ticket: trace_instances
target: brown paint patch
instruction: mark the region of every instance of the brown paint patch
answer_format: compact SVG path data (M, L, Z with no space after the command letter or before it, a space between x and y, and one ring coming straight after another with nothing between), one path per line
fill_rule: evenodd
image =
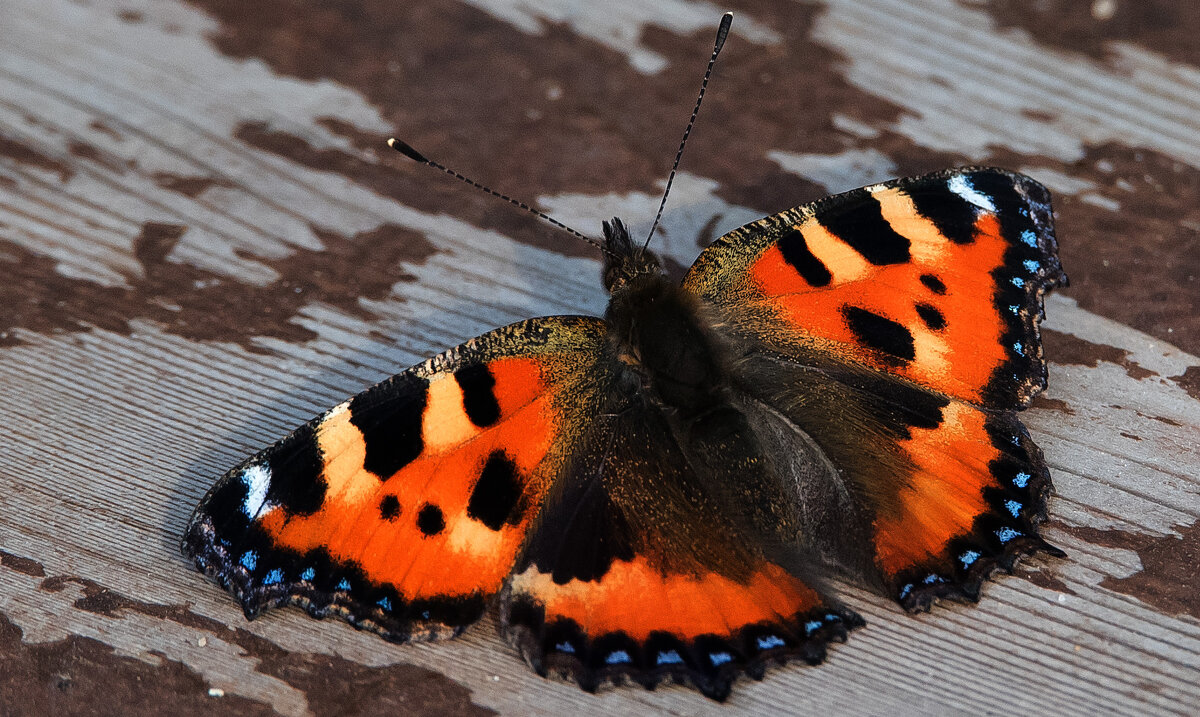
M1195 569L1200 563L1200 522L1187 526L1174 526L1179 535L1154 536L1117 530L1103 530L1077 527L1067 528L1068 532L1095 544L1136 551L1141 561L1143 569L1125 578L1107 577L1099 584L1103 587L1133 596L1163 612L1177 615L1188 614L1200 620L1200 573Z
M1139 411L1138 414L1139 416L1153 420L1175 427L1181 427L1184 425L1174 420L1166 417L1145 414Z
M355 89L381 110L407 142L438 161L520 199L564 193L652 192L665 176L692 103L715 26L685 36L647 26L640 41L669 60L662 72L648 76L631 69L625 56L553 22L538 37L525 34L508 23L462 3L434 1L416 8L386 3L267 0L252 7L234 0L189 0L221 22L212 39L218 50L237 58L259 58L281 74L309 80L328 79ZM769 214L822 196L820 186L783 170L765 156L772 150L833 153L843 151L852 139L829 118L836 113L867 125L883 125L900 117L901 108L859 90L844 79L837 55L809 38L819 4L746 0L733 4L781 34L781 43L763 47L735 34L727 44L683 165L684 170L717 179L722 198ZM592 248L539 225L536 220L397 156L372 161L337 150L315 150L299 139L260 124L239 127L238 139L307 166L339 173L418 209L447 213L529 243L564 253L592 255ZM357 146L382 154L384 138L341 127ZM945 165L944 156L919 151L931 169ZM577 227L594 234L596 227Z
M232 628L214 619L198 615L182 605L161 605L134 600L90 580L69 576L55 576L42 582L41 589L57 593L70 584L82 586L84 595L73 603L77 609L119 620L125 611L142 614L213 634L223 641L236 645L258 661L256 671L282 680L305 694L311 709L318 715L346 714L347 705L354 705L354 714L473 715L495 715L494 711L472 703L469 689L437 672L414 665L399 664L382 667L365 666L336 656L288 651L242 628Z
M112 647L92 638L73 635L49 643L25 644L22 640L22 631L4 615L0 613L0 704L6 714L54 714L119 715L152 711L165 714L197 714L215 712L233 715L276 715L271 706L238 696L215 698L208 696L208 683L189 667L155 652L150 653L158 658L157 665L136 658L116 655Z
M0 565L30 577L45 577L45 572L44 567L37 561L30 558L20 556L0 550Z
M71 140L68 144L68 152L75 157L93 162L116 174L122 174L135 163L131 160L124 161L94 146L79 140Z
M186 176L163 172L157 172L151 176L157 185L171 191L179 193L190 198L195 198L208 189L215 186L228 188L235 186L226 180L216 178L196 176Z
M1021 577L1033 584L1043 589L1054 592L1072 595L1078 594L1059 578L1050 572L1045 570L1021 570Z
M1119 436L1120 435L1129 439L1141 442L1142 438L1136 435L1130 433L1124 432L1120 432Z
M1044 410L1058 411L1070 415L1075 415L1074 411L1066 401L1059 399L1054 399L1048 398L1043 395L1034 396L1031 407Z
M1145 534L1115 529L1105 529L1064 524L1057 521L1053 521L1046 526L1060 530L1087 542L1103 547L1136 551L1150 544L1154 537Z
M1169 378L1182 388L1194 399L1200 400L1200 366L1189 366L1182 374Z
M249 651L259 662L258 671L278 678L304 692L310 706L317 715L343 714L346 706L352 704L364 714L425 715L439 717L443 715L496 715L495 711L473 703L466 688L437 672L411 665L393 665L385 667L366 666L332 655L287 652L264 640L254 640L256 647Z
M89 122L89 128L107 135L111 138L117 140L122 140L123 136L119 132L102 121L97 119Z
M1000 27L1018 27L1028 32L1042 44L1082 53L1097 58L1106 58L1111 54L1110 41L1126 41L1165 55L1177 61L1200 66L1200 45L1195 41L1200 32L1200 8L1193 3L1182 3L1175 0L1125 0L1106 4L1085 0L993 0L986 3L962 2L969 7L986 9Z
M1023 108L1019 111L1021 115L1030 119L1040 122L1050 122L1056 120L1058 115L1047 111L1031 108Z
M144 22L145 18L144 14L141 12L133 10L122 10L118 12L118 18L124 22L134 24Z
M1128 376L1138 380L1158 375L1129 359L1129 352L1121 348L1091 342L1072 335L1044 328L1041 331L1046 355L1052 363L1063 365L1081 365L1096 368L1101 361L1115 364L1124 368Z
M0 136L0 157L22 164L58 173L60 181L65 182L73 176L74 170L65 164L46 155L16 140Z
M318 301L367 319L373 315L359 304L359 298L384 299L397 281L413 281L402 265L423 262L437 250L424 236L392 224L348 238L328 229L313 228L326 247L318 251L298 249L290 256L270 263L280 279L265 287L244 285L207 271L169 261L168 256L187 227L148 221L134 243L134 253L144 267L144 275L131 279L132 288L106 287L57 274L54 259L34 254L17 244L0 240L0 264L6 271L7 280L0 284L0 345L16 343L10 332L15 326L40 332L87 330L90 325L125 334L132 318L155 320L168 331L191 339L234 342L250 350L263 351L252 340L263 335L293 342L310 341L316 334L290 321L304 306Z
M1200 352L1200 171L1160 153L1108 143L1088 149L1087 155L1069 168L1068 173L1097 182L1099 194L1120 204L1118 213L1087 204L1082 197L1056 197L1063 261L1070 270L1072 285L1070 294L1082 307L1127 324L1193 353Z

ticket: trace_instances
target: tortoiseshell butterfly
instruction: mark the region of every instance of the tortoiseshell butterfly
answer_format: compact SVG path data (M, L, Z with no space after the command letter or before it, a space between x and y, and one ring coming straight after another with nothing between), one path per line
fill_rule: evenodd
M209 491L188 526L183 551L239 599L248 617L272 605L299 604L318 617L334 614L396 642L454 636L498 603L501 629L539 673L570 673L586 690L622 677L651 687L666 677L689 681L709 697L724 700L739 673L761 678L767 663L798 657L814 664L863 620L835 599L825 578L841 574L875 586L911 610L926 609L936 597L976 599L989 574L1038 549L1061 555L1037 534L1051 482L1044 459L1016 415L1046 384L1038 327L1044 291L1067 282L1058 260L1048 192L1028 177L997 169L964 168L864 187L756 221L724 235L701 253L680 285L667 280L654 253L634 242L619 219L604 223L604 286L612 296L605 317L559 316L532 319L491 331L365 390L230 471ZM396 146L411 158L442 168L400 142ZM730 25L724 18L713 60Z

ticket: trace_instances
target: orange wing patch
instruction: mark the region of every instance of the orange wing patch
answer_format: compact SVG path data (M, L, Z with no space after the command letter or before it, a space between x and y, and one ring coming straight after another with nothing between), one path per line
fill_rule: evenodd
M897 515L879 517L876 522L877 562L887 575L892 576L915 564L932 560L940 556L953 538L969 532L976 517L990 509L984 497L983 488L997 482L988 469L988 463L998 456L998 450L986 440L983 414L962 404L952 402L943 411L943 424L931 429L910 428L912 438L899 444L915 467L915 478L900 489L898 499L900 509Z
M1048 193L1031 179L998 170L968 169L868 187L756 222L729 234L707 249L684 281L684 286L736 312L761 316L756 307L775 317L777 340L837 354L915 382L949 396L995 408L1023 407L1044 384L1044 369L1037 327L1043 290L1066 281L1056 256Z
M548 458L572 419L565 397L587 391L588 371L598 355L604 329L599 319L537 319L497 330L374 387L330 411L226 475L200 505L185 538L185 551L240 598L248 615L277 604L300 603L316 615L335 614L396 640L444 635L475 621L506 578L558 467Z

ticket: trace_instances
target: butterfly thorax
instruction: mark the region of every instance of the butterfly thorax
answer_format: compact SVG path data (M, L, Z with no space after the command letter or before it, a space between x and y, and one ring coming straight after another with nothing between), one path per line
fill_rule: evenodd
M710 333L704 328L698 299L670 280L662 270L660 260L653 252L633 244L623 223L616 218L604 224L606 243L609 252L605 267L604 282L611 295L606 315L617 357L628 372L625 377L630 389L651 401L686 414L697 415L723 402L723 374Z

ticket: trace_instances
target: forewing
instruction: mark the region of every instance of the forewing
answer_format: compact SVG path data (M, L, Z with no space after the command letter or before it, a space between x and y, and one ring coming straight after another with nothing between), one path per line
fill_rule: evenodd
M1023 408L1045 385L1045 367L1038 330L1044 290L1066 282L1057 254L1048 191L1030 178L998 169L966 168L868 186L760 220L723 236L702 253L684 280L684 287L717 305L737 310L737 315L752 318L764 341L784 351L797 348L822 350L989 409Z

